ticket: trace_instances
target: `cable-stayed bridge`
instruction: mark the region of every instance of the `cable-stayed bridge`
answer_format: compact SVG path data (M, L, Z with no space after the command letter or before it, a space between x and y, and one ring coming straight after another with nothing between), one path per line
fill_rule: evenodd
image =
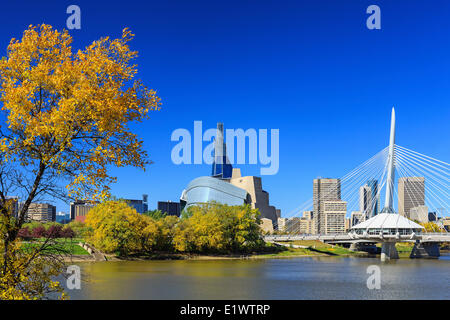
M450 165L442 161L427 156L395 144L395 157L394 161L397 179L394 185L394 199L398 199L398 192L397 187L399 178L418 177L424 177L424 192L419 189L421 185L412 183L411 188L412 204L419 206L423 201L417 198L418 194L425 193L424 203L428 208L430 212L435 212L438 217L447 217L449 213L449 195ZM384 196L381 191L386 186L386 168L387 152L388 146L382 150L341 178L340 177L341 200L347 201L347 212L360 211L359 189L367 183L367 181L374 180L378 181L378 189L375 202L372 202L371 207L368 211L370 212L376 204L384 201ZM301 217L304 211L313 210L313 199L312 197L304 203L287 214L287 218L297 217ZM288 232L294 232L295 226L292 226ZM394 209L398 210L397 204L394 200Z
M269 236L265 238L272 241L286 239L311 240L334 241L339 237L343 241L354 243L367 241L382 242L386 257L396 257L395 242L412 241L426 243L450 242L450 236L443 227L442 222L444 218L448 217L449 205L449 194L450 164L441 160L395 144L395 112L393 108L391 119L390 145L383 149L339 179L334 186L314 196L288 214L289 221L284 230L285 235ZM322 203L332 200L345 201L347 215L358 221L351 221L352 227L350 233L337 235L330 234L329 230L320 228L323 212L318 209ZM308 235L301 234L301 219L291 219L302 217L305 211L312 211L312 230L314 234ZM433 221L437 223L442 234L426 234L422 226L417 224L413 220L422 222ZM381 211L380 203L385 203Z

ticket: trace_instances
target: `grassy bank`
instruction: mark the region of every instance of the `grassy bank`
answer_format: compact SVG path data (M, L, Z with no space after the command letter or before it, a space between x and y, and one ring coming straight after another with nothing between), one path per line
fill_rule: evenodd
M79 246L79 242L85 242L81 239L73 239L59 238L57 239L52 239L51 241L52 243L45 246L44 252L51 254L78 255L90 255L86 250ZM39 248L45 243L45 239L37 239L30 241L22 242L22 249L25 251L30 251L34 249Z
M267 257L271 258L282 257L309 256L367 256L367 253L363 252L355 252L340 246L335 246L318 241L312 241L301 240L297 241L291 241L283 242L282 244L286 245L285 250L276 253L259 255L257 256L262 258ZM302 247L295 247L300 246Z

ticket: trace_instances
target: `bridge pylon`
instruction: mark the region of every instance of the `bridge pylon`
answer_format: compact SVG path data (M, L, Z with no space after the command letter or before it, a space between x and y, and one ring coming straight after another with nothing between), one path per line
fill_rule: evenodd
M381 254L381 261L387 261L393 259L399 259L398 251L397 250L395 244L397 243L393 242L384 242L382 243Z

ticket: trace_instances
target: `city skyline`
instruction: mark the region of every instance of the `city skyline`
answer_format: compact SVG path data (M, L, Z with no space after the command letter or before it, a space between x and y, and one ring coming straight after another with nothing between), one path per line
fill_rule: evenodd
M183 6L187 14L174 17L169 4L159 4L151 9L140 3L141 10L133 10L138 4L131 1L125 7L116 2L79 2L83 17L82 29L69 31L74 38L74 48L78 48L103 35L117 36L127 26L137 35L131 46L142 53L136 62L141 66L139 76L162 96L162 110L135 127L154 163L145 172L131 168L112 169L119 182L111 186L113 195L125 198L138 198L144 193L149 194L149 206L154 209L158 200L178 201L181 190L191 179L210 171L210 165L174 165L170 159L171 144L169 135L177 128L192 128L193 121L202 120L207 128L214 128L219 120L231 128L280 128L280 169L277 175L263 177L272 202L285 213L299 206L292 199L306 200L311 197L311 181L318 177L340 177L385 146L388 126L385 115L394 104L400 119L397 123L399 144L445 161L450 158L448 142L446 124L449 114L450 96L446 74L450 71L450 62L439 57L448 55L450 48L445 32L450 24L443 10L448 4L442 0L435 4L379 1L383 10L383 28L375 33L365 27L365 3L354 5L329 2L328 7L314 2L291 4L291 10L280 12L272 2L262 2L257 10L251 6L240 7L239 17L233 13L232 4L213 4L204 2ZM41 4L29 2L26 12L16 3L5 3L0 17L9 27L0 31L0 45L5 49L12 36L18 39L28 24L49 23L61 29L65 26L65 4ZM259 175L260 165L244 165L240 168L249 175ZM57 211L68 211L69 205L56 201ZM224 94L224 88L230 88L231 94ZM403 13L405 6L409 8L408 14ZM330 150L325 157L323 150ZM260 34L268 37L261 40Z

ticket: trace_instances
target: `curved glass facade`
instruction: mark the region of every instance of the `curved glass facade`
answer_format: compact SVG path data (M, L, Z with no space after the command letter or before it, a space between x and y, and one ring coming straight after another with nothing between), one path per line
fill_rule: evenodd
M186 201L186 207L199 204L215 201L223 204L232 205L240 205L244 204L247 198L247 191L246 191L227 182L213 177L204 176L195 179L190 182L185 191L184 189L182 200Z

